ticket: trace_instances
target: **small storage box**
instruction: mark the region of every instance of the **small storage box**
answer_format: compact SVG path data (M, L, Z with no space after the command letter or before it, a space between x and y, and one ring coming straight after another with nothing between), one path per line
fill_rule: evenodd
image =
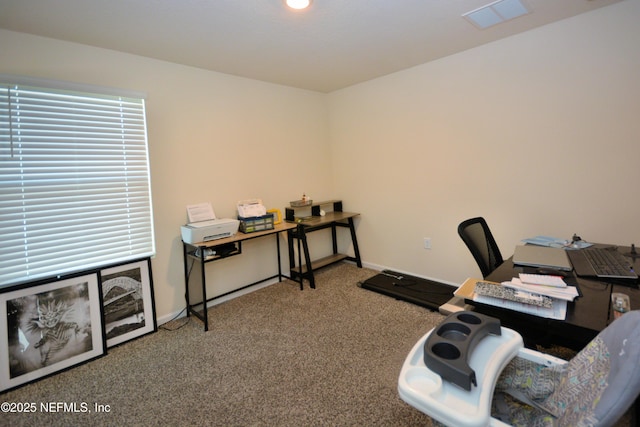
M274 214L270 213L262 216L252 217L238 217L240 224L239 228L241 232L245 233L249 233L273 229L274 227Z

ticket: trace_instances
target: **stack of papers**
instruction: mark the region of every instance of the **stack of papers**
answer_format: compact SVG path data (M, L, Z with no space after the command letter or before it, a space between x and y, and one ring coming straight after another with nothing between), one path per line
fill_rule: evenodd
M573 301L579 294L575 286L568 286L560 276L549 276L529 274L520 274L518 278L513 278L511 281L502 283L503 286L518 290L530 292L536 294L567 301Z
M238 215L243 218L247 218L258 217L266 215L267 208L263 204L261 199L251 199L249 200L238 201L237 205Z
M486 282L485 280L469 278L454 292L454 295L480 303L520 312L536 316L558 320L563 320L566 318L567 306L567 302L572 300L578 295L575 287L567 286L563 288L540 285L528 285L523 283L519 278L515 278L511 282L493 283L495 285L519 290L518 296L522 298L526 295L530 295L530 302L534 302L543 295L551 298L552 302L551 307L547 307L533 304L510 300L493 296L481 295L474 291L478 282ZM527 289L519 289L518 286L534 286L533 290ZM556 292L558 296L554 295L549 295L550 291L552 293ZM575 297L568 296L575 291ZM514 280L520 283L514 284Z
M592 244L581 240L575 241L551 237L549 236L535 236L535 237L523 239L522 242L526 244L530 244L540 246L552 247L556 248L575 249L580 249L592 246Z
M216 220L216 217L211 204L207 202L191 205L187 205L188 223L191 224L206 221Z
M519 273L519 279L524 283L532 285L540 285L564 288L568 286L561 276L548 275L536 274L531 274Z

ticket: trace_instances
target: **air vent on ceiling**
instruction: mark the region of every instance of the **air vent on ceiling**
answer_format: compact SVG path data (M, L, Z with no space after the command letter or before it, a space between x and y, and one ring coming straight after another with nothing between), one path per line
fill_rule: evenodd
M521 0L499 0L461 15L481 30L492 26L512 19L530 13L527 7L523 4Z

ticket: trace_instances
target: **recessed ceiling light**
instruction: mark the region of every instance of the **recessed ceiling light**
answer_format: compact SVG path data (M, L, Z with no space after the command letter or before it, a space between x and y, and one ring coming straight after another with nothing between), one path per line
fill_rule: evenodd
M290 8L300 10L300 9L304 9L310 6L311 2L311 0L285 0L285 2Z

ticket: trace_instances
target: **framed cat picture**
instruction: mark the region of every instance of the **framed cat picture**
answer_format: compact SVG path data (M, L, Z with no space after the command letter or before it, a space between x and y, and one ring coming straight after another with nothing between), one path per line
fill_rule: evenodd
M98 275L95 271L61 279L57 279L33 285L22 286L18 289L9 290L0 294L0 321L4 324L0 328L0 392L11 389L38 380L55 373L89 361L104 355L106 350Z

